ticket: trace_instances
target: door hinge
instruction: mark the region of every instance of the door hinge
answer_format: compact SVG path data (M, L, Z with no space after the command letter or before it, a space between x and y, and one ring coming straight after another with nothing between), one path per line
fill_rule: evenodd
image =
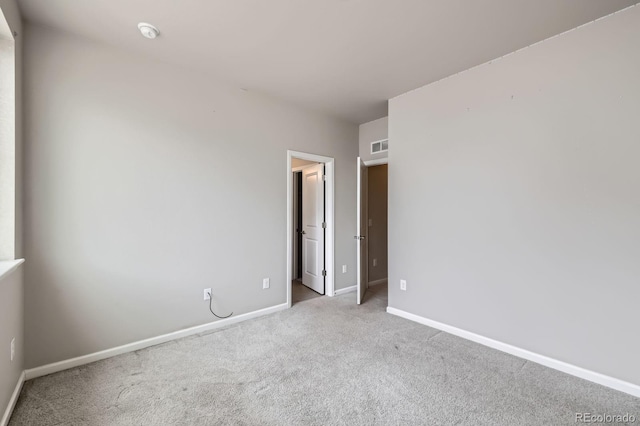
M327 273L327 271L326 270L322 270L322 276L326 277Z
M326 181L327 180L327 176L325 175L323 175L323 181Z
M327 226L326 222L323 222L322 224L322 228L325 229L327 228Z

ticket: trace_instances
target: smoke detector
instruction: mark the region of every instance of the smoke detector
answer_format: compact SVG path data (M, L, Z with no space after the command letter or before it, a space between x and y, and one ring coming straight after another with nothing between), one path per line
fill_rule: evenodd
M138 28L144 37L149 38L147 39L152 39L156 38L159 34L159 30L152 25L150 24L142 22L138 24Z

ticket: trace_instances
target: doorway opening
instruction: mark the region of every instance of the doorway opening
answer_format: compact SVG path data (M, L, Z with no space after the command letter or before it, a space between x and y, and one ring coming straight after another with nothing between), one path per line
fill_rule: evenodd
M358 283L357 304L365 303L368 299L376 297L386 298L388 291L388 221L387 217L388 207L388 165L385 158L384 162L378 161L368 163L358 160L358 227L359 235L355 238L359 240L358 249Z
M313 154L292 151L288 151L287 156L287 301L289 307L295 303L324 295L334 296L334 207L333 159Z
M292 263L293 267L292 294L292 304L325 295L325 252L324 248L326 221L325 223L324 195L325 191L324 172L325 167L323 163L299 159L294 157L292 161L293 185L293 254Z

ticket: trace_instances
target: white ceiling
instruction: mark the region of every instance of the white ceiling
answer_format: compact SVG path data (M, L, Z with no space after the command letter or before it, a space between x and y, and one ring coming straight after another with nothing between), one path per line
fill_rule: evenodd
M357 123L369 121L387 115L387 99L513 51L636 3L640 0L18 0L25 18L72 33L206 71L214 77L241 87L262 92ZM144 39L136 29L139 21L152 22L161 32L161 36L153 41Z

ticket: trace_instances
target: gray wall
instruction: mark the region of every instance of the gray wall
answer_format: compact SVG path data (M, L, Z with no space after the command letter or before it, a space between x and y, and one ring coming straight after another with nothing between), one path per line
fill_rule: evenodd
M368 278L369 282L376 281L387 278L388 270L388 260L387 250L388 246L387 233L388 224L387 211L388 166L385 164L367 168L368 179L367 192L368 190L367 203L367 213L372 225L368 227ZM376 266L372 265L374 259L378 260Z
M3 415L20 376L24 368L24 353L23 276L21 266L19 269L0 279L0 355L0 400L0 417ZM10 30L18 33L14 43L15 55L15 145L14 150L15 160L13 197L14 221L13 237L14 245L6 253L14 252L14 256L18 257L22 256L21 210L22 160L22 129L21 79L22 67L22 23L17 5L14 0L0 0L0 8ZM16 351L14 361L10 361L9 353L10 343L15 336L16 342ZM2 202L7 199L3 197Z
M207 74L200 74L39 27L27 27L25 66L26 140L26 300L27 368L62 360L215 320L203 299L203 288L212 287L217 311L238 315L286 302L286 208L287 148L336 158L336 265L355 265L355 161L358 151L358 126L304 110L257 94L219 84ZM336 289L355 284L355 266L346 274L336 274ZM271 277L271 289L262 290L263 277Z
M371 154L371 143L377 141L383 140L388 138L388 117L384 117L377 120L361 124L359 127L359 155L363 161L367 161L375 159L387 158L387 152Z
M19 378L24 368L24 355L23 287L22 266L0 279L0 404L0 418L3 416ZM10 359L10 342L15 337L15 356L12 363Z
M640 127L637 120L640 115L640 7L634 7L510 55L390 100L390 139L389 202L390 306L640 385L638 322L638 301L640 297L640 166ZM407 292L399 291L399 279L407 279Z
M22 284L22 266L0 279L0 349L0 404L0 419L4 414L24 367L24 321L23 302L24 290ZM10 354L11 340L15 338L15 356L12 363Z

